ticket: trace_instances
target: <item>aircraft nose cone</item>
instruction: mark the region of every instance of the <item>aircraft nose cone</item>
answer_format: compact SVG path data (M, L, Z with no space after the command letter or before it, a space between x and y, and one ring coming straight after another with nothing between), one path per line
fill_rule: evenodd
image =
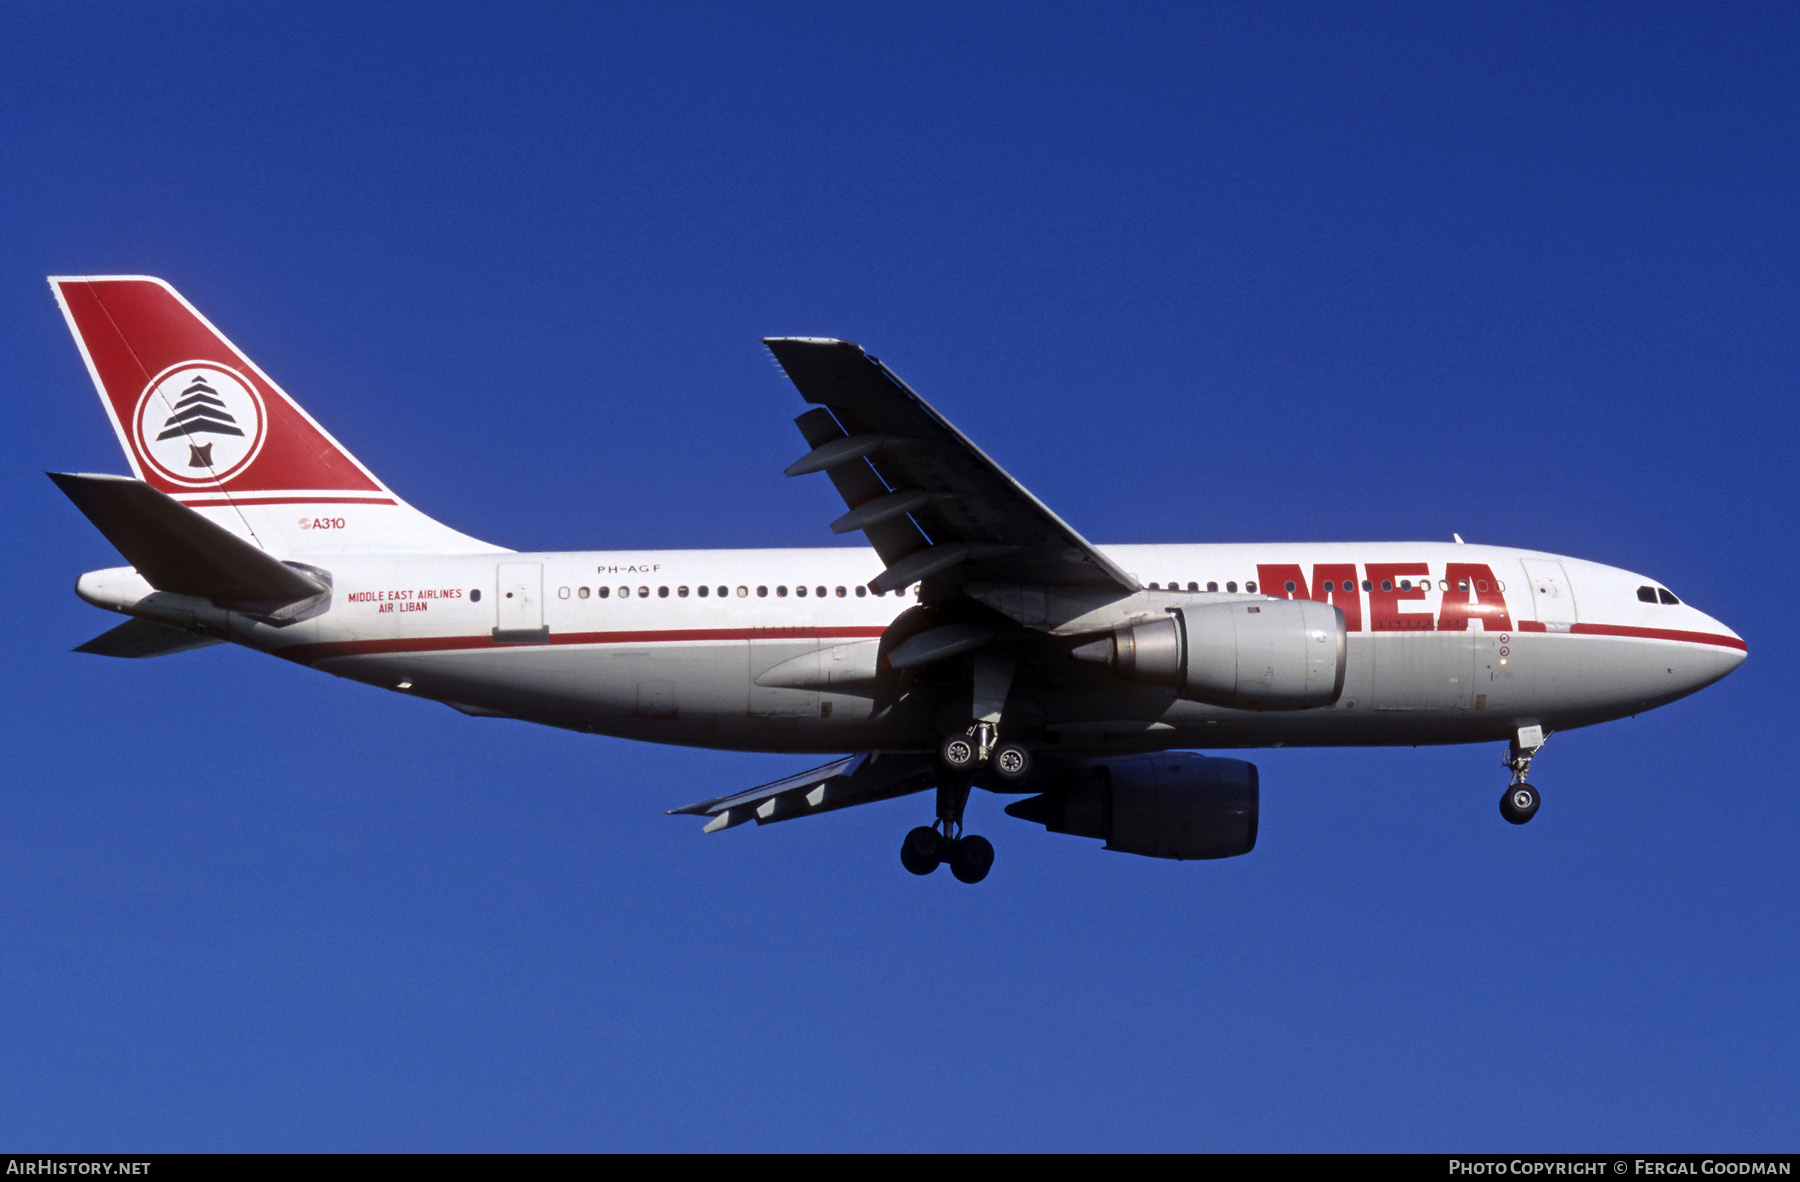
M1738 634L1718 621L1708 617L1711 624L1717 630L1720 635L1728 637L1735 642L1735 647L1722 650L1729 656L1729 664L1726 669L1726 673L1733 670L1744 661L1747 656L1747 645Z
M1736 632L1710 616L1703 616L1705 634L1728 641L1728 643L1709 643L1703 651L1695 653L1688 659L1686 672L1691 692L1720 680L1741 665L1747 655L1747 645Z

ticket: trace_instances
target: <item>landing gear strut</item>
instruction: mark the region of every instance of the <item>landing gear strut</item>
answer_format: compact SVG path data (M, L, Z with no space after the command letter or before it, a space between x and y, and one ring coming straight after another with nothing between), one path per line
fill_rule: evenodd
M930 874L941 864L949 864L955 877L962 882L973 884L985 878L994 860L994 851L990 842L977 835L965 835L962 831L962 817L970 788L966 780L950 786L940 786L937 792L937 820L932 826L921 826L911 830L903 841L901 857L904 868L916 875Z
M1508 757L1503 763L1513 771L1512 782L1502 797L1499 808L1504 819L1513 825L1522 825L1531 820L1538 810L1541 799L1536 789L1526 781L1530 763L1547 738L1540 726L1521 727L1509 743Z
M1018 743L998 741L1002 713L1016 667L1012 659L983 652L974 658L971 682L973 723L965 732L948 736L939 747L940 784L937 790L937 822L910 830L903 842L900 860L909 872L919 875L931 874L940 864L949 864L955 877L965 883L977 883L987 876L994 859L993 845L984 838L962 833L963 812L975 778L983 772L1013 789L1031 773L1030 751Z

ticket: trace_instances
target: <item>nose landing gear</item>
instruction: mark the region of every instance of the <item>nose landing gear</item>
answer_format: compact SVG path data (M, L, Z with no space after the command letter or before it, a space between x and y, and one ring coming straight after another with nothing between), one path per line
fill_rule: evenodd
M1512 824L1521 825L1527 822L1535 815L1540 803L1540 799L1535 788L1528 783L1520 782L1509 787L1500 802L1500 810L1503 817Z
M1510 741L1508 756L1503 763L1513 771L1512 782L1500 800L1500 811L1504 819L1513 825L1522 825L1531 820L1538 810L1541 799L1536 789L1526 781L1531 760L1547 739L1540 726L1521 727Z

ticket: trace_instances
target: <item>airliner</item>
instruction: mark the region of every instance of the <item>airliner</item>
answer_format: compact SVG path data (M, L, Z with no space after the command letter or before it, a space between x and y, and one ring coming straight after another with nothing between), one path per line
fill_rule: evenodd
M788 337L763 341L810 407L795 420L807 450L785 472L828 478L846 506L829 530L864 536L866 548L518 553L456 532L400 499L166 282L145 276L55 277L49 282L124 450L133 475L50 474L129 564L80 575L76 594L127 619L76 651L137 659L227 642L460 711L662 744L829 756L831 761L777 781L669 811L706 818L705 831L770 823L931 791L934 818L903 835L900 861L916 875L947 865L963 883L983 880L995 859L991 842L962 828L973 788L1016 797L1005 813L1122 852L1170 860L1243 856L1256 845L1260 781L1253 763L1208 753L1261 747L1504 743L1511 776L1499 803L1505 821L1523 825L1540 807L1528 768L1552 733L1637 714L1691 694L1729 674L1748 654L1743 639L1647 575L1555 554L1454 541L1093 546L872 356L849 341Z

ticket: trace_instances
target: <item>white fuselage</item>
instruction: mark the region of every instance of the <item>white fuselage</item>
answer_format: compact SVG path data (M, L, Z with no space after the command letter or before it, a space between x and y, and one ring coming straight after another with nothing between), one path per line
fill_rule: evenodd
M866 548L777 550L347 555L314 559L332 577L329 610L279 629L186 597L154 592L127 568L88 575L78 589L96 605L209 632L337 675L489 714L650 741L763 751L931 750L942 728L932 720L880 708L874 691L881 634L917 601L911 591L878 595L866 589L883 564ZM1245 712L1184 700L1167 688L1120 680L1104 669L1083 669L1049 683L1015 682L1007 710L1069 752L1302 745L1372 745L1503 740L1528 724L1554 731L1630 715L1693 692L1730 672L1745 656L1744 642L1719 622L1665 594L1654 580L1591 562L1495 546L1387 542L1110 546L1103 552L1150 589L1131 599L1138 616L1231 594L1313 598L1339 606L1347 622L1347 670L1342 694L1333 705L1310 710Z

